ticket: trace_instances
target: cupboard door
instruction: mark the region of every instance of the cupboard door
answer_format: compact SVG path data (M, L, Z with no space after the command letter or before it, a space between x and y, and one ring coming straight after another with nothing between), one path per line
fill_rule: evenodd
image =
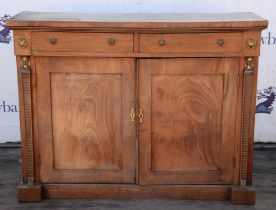
M174 59L139 59L139 108L143 110L143 122L139 124L139 184L232 184L234 172L234 162L233 162L236 133L235 120L236 122L239 66L239 58L178 58Z
M94 58L44 57L36 57L35 62L37 78L38 125L41 163L40 172L41 183L135 183L135 125L130 123L129 114L129 110L134 107L135 99L135 71L134 59Z

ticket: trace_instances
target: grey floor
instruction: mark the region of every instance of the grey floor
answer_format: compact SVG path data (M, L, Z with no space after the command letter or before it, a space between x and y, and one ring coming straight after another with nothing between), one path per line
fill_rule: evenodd
M223 202L213 201L194 201L172 200L52 200L44 200L40 203L36 204L26 204L18 203L16 197L16 189L17 185L20 181L20 149L18 148L0 147L0 210L33 210L31 209L39 210L46 209L59 210L63 210L67 209L72 210L100 209L123 210L129 209L162 210L179 210L201 210L205 209L216 210L242 210L246 209L259 210L276 210L276 150L270 148L265 151L259 148L255 153L254 164L254 184L257 190L257 200L255 206L249 206L233 205L227 201Z

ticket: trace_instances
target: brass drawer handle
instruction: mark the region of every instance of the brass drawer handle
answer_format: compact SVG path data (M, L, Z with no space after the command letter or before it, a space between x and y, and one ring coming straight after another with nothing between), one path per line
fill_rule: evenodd
M252 39L249 39L249 41L248 39L246 43L248 48L255 48L257 43L256 40Z
M223 46L225 43L224 39L219 39L218 38L217 43L219 46Z
M130 110L130 115L129 113L130 119L130 121L133 122L135 121L135 109L132 107Z
M158 42L160 46L164 46L166 43L167 42L163 39L160 39Z
M27 47L28 43L28 42L25 38L21 38L17 41L19 42L17 43L19 47L23 48Z
M53 45L57 44L57 38L53 37L52 37L50 38L49 39L49 43Z
M138 122L141 123L143 122L143 116L144 118L143 109L139 109Z
M107 44L111 46L115 45L116 41L114 38L108 38L107 43L109 43Z

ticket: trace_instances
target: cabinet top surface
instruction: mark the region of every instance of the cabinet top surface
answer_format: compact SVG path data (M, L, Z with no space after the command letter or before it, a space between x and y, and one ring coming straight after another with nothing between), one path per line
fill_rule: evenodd
M105 14L67 13L37 12L21 12L5 22L7 26L14 29L19 28L31 27L32 28L42 27L51 28L96 28L103 27L112 28L116 27L125 28L198 28L256 28L262 29L267 27L268 21L253 13L248 12L244 13L166 13L161 14L151 13L140 13L112 14L113 13Z

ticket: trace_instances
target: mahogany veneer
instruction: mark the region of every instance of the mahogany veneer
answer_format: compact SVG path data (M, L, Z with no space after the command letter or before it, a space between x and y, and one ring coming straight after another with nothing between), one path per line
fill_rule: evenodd
M236 204L253 204L255 200L255 191L252 187L252 153L258 57L260 52L260 30L267 28L267 21L252 13L204 14L84 14L22 12L6 22L7 26L14 30L15 53L17 57L19 89L23 168L23 184L18 189L18 199L22 202L39 202L41 197L48 198L165 198L184 199L231 200Z

